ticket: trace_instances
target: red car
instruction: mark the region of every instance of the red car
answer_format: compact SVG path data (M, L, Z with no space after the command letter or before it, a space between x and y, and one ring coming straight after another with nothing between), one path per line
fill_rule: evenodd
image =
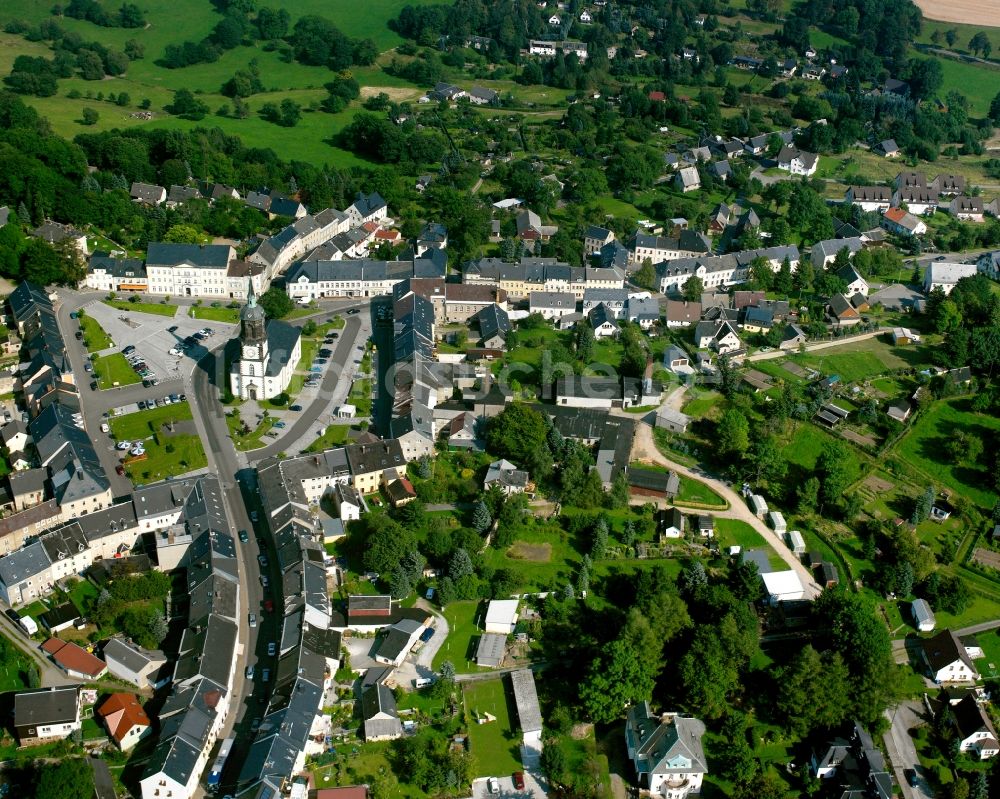
M513 773L513 782L515 790L524 790L525 786L524 776L523 772L519 771Z
M123 476L125 475L125 471L122 465L118 465L116 468L116 472L119 476Z
M273 601L270 599L265 599L263 604L266 612L273 612Z

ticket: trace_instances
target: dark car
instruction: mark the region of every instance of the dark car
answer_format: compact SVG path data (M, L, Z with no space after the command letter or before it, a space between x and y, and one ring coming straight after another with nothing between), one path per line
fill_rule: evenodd
M75 334L75 338L78 340L82 340L83 336L83 335L82 331L77 330Z
M319 356L325 358L329 358L332 354L332 350L325 348L319 349Z
M178 326L174 325L167 328L167 332L173 333L177 331L178 330Z
M125 471L123 466L119 464L116 468L116 473L120 476L125 476Z
M249 538L246 530L239 530L238 535L240 542L244 543L248 543Z
M135 351L135 345L129 345L122 349L122 354L127 356Z
M21 616L14 609L8 608L4 613L16 624L20 624Z
M74 311L70 313L70 318L73 319L77 319L79 314L75 311Z
M523 772L519 771L513 773L513 783L515 790L524 790L525 787L524 776Z
M296 404L291 406L290 405L289 410L294 412L298 412L302 411L302 406L300 405Z
M97 391L98 387L98 383L96 381L92 381L91 384L91 390Z
M359 312L357 308L352 308L347 311L348 316L349 315L353 315L359 313Z
M908 784L912 787L916 787L918 783L917 772L912 768L904 769L904 776Z

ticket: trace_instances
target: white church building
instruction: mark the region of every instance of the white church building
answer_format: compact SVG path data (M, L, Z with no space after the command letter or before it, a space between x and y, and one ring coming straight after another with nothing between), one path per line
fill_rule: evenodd
M240 358L232 364L230 377L232 393L242 399L261 400L274 398L286 390L301 356L301 337L299 328L277 320L267 321L265 312L257 303L257 299L252 283L249 287L247 303L241 311Z

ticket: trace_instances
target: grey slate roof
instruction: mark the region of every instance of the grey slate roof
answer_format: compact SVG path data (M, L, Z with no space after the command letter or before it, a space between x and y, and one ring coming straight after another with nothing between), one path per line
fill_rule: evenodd
M175 266L183 264L188 264L202 268L214 268L223 269L227 268L232 247L228 245L205 245L150 242L148 246L146 260L147 266Z

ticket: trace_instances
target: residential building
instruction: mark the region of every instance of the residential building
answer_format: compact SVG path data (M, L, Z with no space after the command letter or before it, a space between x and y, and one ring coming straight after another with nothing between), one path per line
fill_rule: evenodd
M252 283L248 289L248 299L240 315L240 358L232 363L230 371L230 387L234 396L255 401L274 398L287 389L301 356L301 337L299 328L278 320L267 320L263 308L258 305Z
M901 152L894 139L887 139L880 142L872 148L873 151L886 158L892 158L899 157Z
M582 300L585 290L593 288L623 289L625 284L625 271L619 268L575 267L546 258L522 258L518 264L510 264L494 258L483 258L464 265L462 279L464 284L493 286L506 292L509 299L514 300L527 299L533 291L568 292L573 293L577 300Z
M801 175L810 176L815 173L818 165L818 158L816 154L800 150L793 146L785 145L780 151L777 157L778 168L794 175Z
M42 225L31 231L30 236L42 239L52 245L66 244L66 246L76 249L82 258L86 258L90 253L86 234L71 227L47 219Z
M837 271L836 275L846 283L845 295L852 298L859 294L867 298L869 291L869 284L861 275L854 266L850 264L846 264Z
M951 711L960 751L974 754L981 760L986 760L1000 754L1000 745L997 740L997 734L992 722L975 695L968 692L963 699L952 706Z
M977 272L977 265L942 261L934 261L927 266L924 273L923 286L925 293L929 294L934 290L939 288L947 295L961 279L974 276Z
M700 232L685 228L678 231L676 237L666 237L638 231L629 239L626 245L631 254L629 263L640 267L647 259L655 266L661 262L684 258L694 258L707 255L712 252L712 245L710 240Z
M638 295L639 296L630 296L627 302L625 317L631 322L639 325L643 330L650 331L660 319L660 310L659 301L654 297Z
M951 214L958 219L964 221L982 222L984 218L984 203L982 197L957 196L951 200L948 207Z
M640 789L663 799L686 799L690 794L699 794L704 777L708 770L702 742L706 729L701 721L674 713L665 713L658 716L652 713L649 701L631 706L627 712L625 734L628 755L637 773Z
M515 220L517 232L517 237L524 241L546 241L559 230L557 225L543 225L538 214L526 208L518 213Z
M447 263L435 260L437 252L444 256L443 251L431 249L425 252L424 257L413 260L396 261L354 260L303 260L292 265L286 274L286 291L293 300L314 300L333 297L373 297L391 294L397 285L411 278L444 278Z
M152 731L150 719L134 694L119 692L109 695L96 711L108 732L109 736L121 751L128 751Z
M356 227L368 222L380 222L388 218L388 209L386 201L376 192L367 194L360 192L356 195L354 203L345 212Z
M743 345L733 324L728 321L714 322L710 321L698 322L695 331L695 344L698 349L705 349L710 348L722 355L729 354L742 349Z
M504 459L490 463L484 481L484 490L488 491L495 485L507 496L517 493L523 493L527 488L529 480L528 472L516 469L515 465Z
M681 433L685 433L692 420L691 417L665 405L658 409L656 419L655 426L672 432Z
M477 105L498 105L500 96L495 90L474 85L467 95L471 103Z
M389 627L379 644L374 657L377 662L397 667L401 665L406 656L420 637L428 628L423 624L413 619L404 618Z
M615 338L621 330L616 322L615 312L603 303L600 303L589 311L586 316L587 320L594 332L595 338L599 339L606 338Z
M706 289L715 290L744 282L748 279L751 263L758 258L766 260L776 272L780 270L784 260L788 259L792 272L798 267L800 256L797 246L789 245L742 251L719 256L677 257L655 264L657 287L662 293L681 292L689 277L698 276Z
M67 738L74 732L81 729L82 696L80 686L71 685L16 692L14 696L14 711L13 726L21 746L48 742L54 740Z
M584 232L584 255L589 256L600 252L601 248L615 240L615 234L610 230L599 226L589 225Z
M98 251L93 254L89 260L85 280L86 287L100 291L115 292L148 292L149 286L145 264L142 260L134 258L124 258L112 257L108 252Z
M888 231L899 235L912 236L920 236L926 234L928 229L926 223L902 208L890 208L883 213L882 226Z
M391 740L401 737L403 732L395 700L391 690L380 682L363 689L361 701L363 722L363 733L365 741L376 741Z
M228 297L227 273L230 261L235 260L235 251L231 245L195 245L151 242L147 247L146 266L148 289L150 294L177 296L214 297L223 298Z
M674 179L675 187L684 192L694 191L700 189L701 185L700 175L697 168L693 166L680 168L675 174Z
M810 762L812 773L825 783L836 785L836 789L828 795L846 799L891 799L895 795L893 779L880 749L876 747L869 733L858 722L854 722L848 737L835 737L826 748L813 753Z
M866 212L883 212L889 208L892 202L892 188L885 186L852 186L846 189L844 203L850 205L856 205Z
M965 646L950 629L946 629L931 638L922 640L921 645L922 656L930 672L931 678L938 684L972 684L978 680L979 675Z
M129 640L117 637L111 639L105 644L102 654L110 674L143 689L159 688L166 683L167 678L163 673L168 663L166 656L159 650L146 650Z
M810 257L815 269L820 270L835 260L840 251L846 249L851 258L864 247L865 241L860 237L851 237L819 241L813 245L810 252Z
M133 182L130 191L130 196L133 201L145 205L158 206L164 203L167 199L167 191L164 187L138 182Z
M557 319L576 311L577 304L575 295L569 292L532 291L529 295L529 313L540 313L546 320Z

